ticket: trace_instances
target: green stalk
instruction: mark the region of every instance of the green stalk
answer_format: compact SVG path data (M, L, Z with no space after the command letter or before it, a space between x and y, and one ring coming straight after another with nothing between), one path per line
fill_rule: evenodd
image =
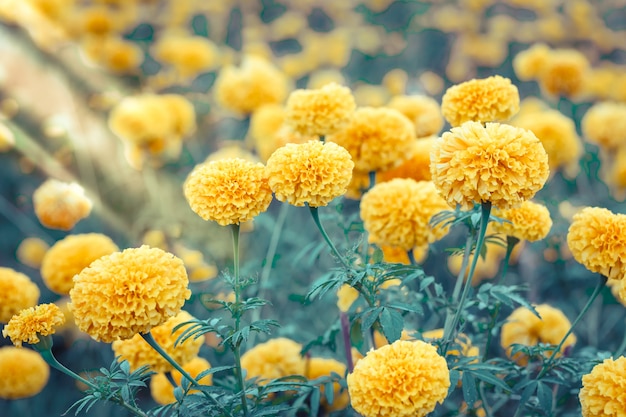
M319 216L318 207L313 207L309 206L309 208L315 223L322 235L324 239L334 254L341 262L346 269L351 269L347 262L339 252L333 243L330 239L323 226L320 220Z

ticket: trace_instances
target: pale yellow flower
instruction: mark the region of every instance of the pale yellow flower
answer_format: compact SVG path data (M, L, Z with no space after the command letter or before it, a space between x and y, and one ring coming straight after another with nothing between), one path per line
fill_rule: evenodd
M595 366L590 373L582 377L582 387L579 394L583 417L624 417L626 414L626 394L624 388L626 384L626 357L623 356L616 359L610 358L606 359L601 363Z
M48 381L50 370L48 365L44 360L39 353L29 349L23 349L10 346L0 347L0 398L10 400L32 397L42 391L46 385Z

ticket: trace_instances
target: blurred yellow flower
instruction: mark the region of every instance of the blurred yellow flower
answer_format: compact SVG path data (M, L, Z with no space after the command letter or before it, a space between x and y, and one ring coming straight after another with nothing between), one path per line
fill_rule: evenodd
M527 81L537 79L549 57L550 53L550 49L546 44L540 43L535 43L527 49L518 53L513 60L513 68L518 78L523 81Z
M590 373L582 376L582 387L579 394L583 417L623 417L626 413L626 397L624 389L626 382L626 357L622 356L616 359L608 358L601 363L595 366Z
M459 333L456 338L455 343L458 344L461 350L459 351L454 349L448 350L448 354L457 356L474 357L478 356L480 352L478 346L473 346L471 340L467 335L463 333ZM425 341L430 342L436 339L443 339L444 335L444 328L439 328L428 331L422 333L422 337L423 337Z
M17 249L16 254L17 259L22 263L33 268L40 268L44 257L50 246L42 239L34 237L24 238Z
M0 267L0 322L6 323L16 314L22 310L36 305L39 299L40 291L37 285L26 275L10 268Z
M430 170L430 154L436 137L429 137L414 140L410 149L407 154L409 157L398 165L390 169L383 171L377 173L376 178L377 182L384 182L396 178L410 178L416 181L430 181L432 176Z
M189 36L184 34L174 33L166 33L155 42L151 48L151 52L155 59L160 63L170 65L184 78L191 78L214 67L218 64L219 56L219 52L218 48L212 41L205 37L199 36Z
M264 384L268 382L272 379L295 375L305 375L306 362L300 353L302 349L302 345L292 340L283 337L273 339L257 345L243 354L241 358L241 364L246 373L246 379L257 377L260 379L259 383Z
M83 53L88 60L113 72L118 73L131 73L138 69L144 59L144 54L140 47L134 42L126 40L117 35L112 35L101 37L89 37L83 40L80 45Z
M83 187L76 183L67 183L54 179L48 179L37 188L33 194L33 202L35 213L41 224L51 229L68 230L72 229L79 221L89 216L92 208L92 203L90 199L85 196Z
M399 95L393 97L387 105L387 107L398 110L414 123L415 131L416 136L420 138L438 134L443 127L444 123L439 104L433 98L423 95L415 95L409 96Z
M581 122L581 126L584 137L590 142L610 150L626 145L626 104L614 102L600 102L593 105L585 114Z
M326 376L331 376L331 373L335 373L342 377L346 374L346 365L334 359L317 357L313 357L307 360L306 373L306 377L311 380ZM332 404L328 404L324 394L325 387L322 385L320 388L321 394L321 404L323 408L329 412L341 410L346 408L350 402L347 390L342 391L341 385L337 382L333 382L333 392L334 392Z
M573 49L552 49L539 74L539 84L545 94L557 96L575 96L581 91L584 85L584 81L590 66L588 59L580 51Z
M359 295L359 291L347 284L343 284L337 291L336 295L338 299L337 302L337 306L340 311L345 313L348 312L353 303L358 299Z
M387 72L383 77L382 81L382 85L387 88L387 89L392 96L399 96L405 93L409 77L407 73L404 69L400 68L394 68Z
M165 405L176 402L174 394L174 388L164 373L157 373L152 376L150 380L150 390L152 397L158 404ZM212 374L209 374L199 379L196 378L199 374L211 368L209 361L200 357L195 357L188 362L182 365L183 369L196 379L199 384L204 385L212 385ZM182 374L174 369L171 373L173 379L179 387L182 380ZM192 389L188 391L191 394L199 392L198 390Z
M494 209L493 214L497 217L508 220L504 222L493 222L492 225L493 232L515 237L521 240L526 240L531 242L543 239L548 235L552 226L552 221L549 210L543 205L529 201L524 201L519 207L507 209Z
M46 336L54 334L57 328L65 323L65 317L59 308L56 304L41 304L39 305L22 310L17 314L12 317L8 324L3 327L2 334L5 337L9 337L16 347L22 347L22 343L36 344L40 341L39 336Z
M10 346L0 347L0 399L12 400L31 397L41 392L47 384L50 371L49 367L39 353L29 349L23 349Z
M235 142L231 144L225 144L215 151L209 154L206 158L204 162L209 162L224 159L230 159L237 158L246 160L252 162L259 162L259 158L250 151L245 148L240 144Z

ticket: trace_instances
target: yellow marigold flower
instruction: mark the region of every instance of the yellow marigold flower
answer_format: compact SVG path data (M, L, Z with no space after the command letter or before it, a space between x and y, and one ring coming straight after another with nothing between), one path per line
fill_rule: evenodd
M579 394L583 417L624 417L626 408L626 396L624 393L624 387L626 383L626 357L623 356L616 359L610 358L605 359L602 363L595 366L590 373L582 377L582 387Z
M433 181L450 206L455 207L459 205L464 209L469 209L475 204L490 202L496 207L504 209L517 206L522 202L531 198L542 188L549 175L548 157L541 143L533 133L524 129L497 123L488 123L484 126L477 122L466 122L462 126L453 128L434 143L431 155L431 172Z
M607 284L616 300L620 302L622 305L626 306L626 279L608 279Z
M337 305L338 309L342 312L348 312L353 303L358 299L359 295L359 291L347 284L343 284L337 291Z
M575 260L591 271L613 279L624 279L624 274L626 270L626 226L626 216L612 213L609 209L594 207L588 207L574 215L573 221L568 230L567 241L569 248Z
M48 364L44 360L39 353L29 349L23 349L10 346L0 347L0 398L10 400L25 398L31 397L41 392L47 384L50 372Z
M265 104L279 104L286 98L288 89L286 76L270 63L263 59L255 56L247 56L243 58L241 67L227 66L221 70L215 82L214 88L216 101L221 106L236 113L248 114Z
M335 198L344 194L350 182L354 165L349 152L340 146L332 142L310 141L302 144L289 144L276 150L268 160L266 168L269 185L278 200L297 206L302 206L306 203L312 207L325 206Z
M442 238L448 232L447 228L431 228L429 223L432 216L448 208L446 202L439 196L433 182L417 182L411 179L402 179L398 178L387 182L377 184L362 197L360 211L365 227L369 234L369 242L399 247L407 251Z
M450 385L449 372L445 358L439 356L435 347L421 341L398 341L371 351L355 365L354 370L347 378L348 389L353 408L365 417L381 417L385 416L404 417L423 417L434 410L437 403L443 403Z
M6 127L1 121L0 123L0 153L7 152L13 148L15 144L15 139L13 134L11 130Z
M454 128L468 121L472 121L484 123L506 121L518 112L520 100L517 87L511 83L510 79L495 75L484 79L475 79L450 87L443 96L441 105L443 116Z
M394 68L386 73L383 77L382 81L382 85L385 86L391 95L397 96L401 95L405 93L409 77L406 71L400 68Z
M331 373L335 373L343 377L346 372L346 365L334 359L314 357L307 360L306 377L311 380L326 376L331 376ZM324 392L325 388L324 385L320 387L321 395L321 404L323 408L329 412L345 409L350 402L347 390L342 391L341 385L337 382L333 382L333 390L334 394L332 404L328 404L325 398Z
M97 340L108 343L121 339L128 339L139 333L145 333L179 313L186 299L190 298L191 292L188 288L188 278L184 265L180 259L160 249L144 246L137 248L132 248L99 258L88 267L82 270L74 279L74 287L70 290L71 308L77 327Z
M246 379L257 377L260 379L259 383L263 384L272 379L295 375L305 375L306 362L301 355L302 345L292 340L285 338L276 338L257 345L242 355L241 360L241 364L246 373Z
M411 263L407 251L399 247L390 246L386 245L381 245L380 248L383 253L383 261L390 263L400 263L408 265ZM426 258L428 254L428 247L426 244L425 246L417 247L412 249L414 259L418 263L422 263ZM391 280L386 282L387 283L393 282L395 280Z
M272 191L268 183L266 169L261 163L255 163L241 159L236 158L214 161L198 165L189 175L184 184L184 194L193 211L205 220L212 220L223 226L245 222L252 219L262 212L266 211L272 199Z
M152 397L158 404L165 405L176 402L174 394L174 388L164 373L157 373L151 377L150 384L150 390ZM196 377L201 373L211 368L209 361L200 357L195 357L181 367L197 380L200 385L212 385L212 374L206 375L198 380ZM182 379L182 375L178 370L174 370L170 373L176 384L180 386ZM192 389L188 392L192 394L200 391Z
M90 199L85 196L83 187L76 183L66 183L53 179L48 179L36 189L33 195L33 202L35 213L42 225L51 229L68 230L72 229L76 223L90 215L92 207L92 203Z
M544 239L550 231L552 225L552 221L549 210L545 206L529 201L525 201L519 207L502 210L497 208L493 212L494 215L508 221L502 222L493 222L492 227L494 232L503 234L532 242Z
M188 327L184 326L173 333L173 327L194 319L192 315L183 310L160 325L153 327L150 332L157 343L160 346L178 363L183 364L187 363L197 356L200 349L204 342L204 338L188 338L183 344L174 345L177 339ZM161 373L172 371L174 367L145 341L141 335L135 334L132 338L124 340L117 340L113 342L111 346L115 354L119 361L127 360L132 370L148 365L153 371Z
M105 235L97 233L89 233L85 234L69 235L63 239L55 243L48 251L44 257L41 267L41 274L44 284L53 291L59 294L66 295L74 285L73 277L89 265L95 260L105 255L108 255L119 250L117 246L110 238Z
M386 106L398 110L414 123L415 131L417 137L425 137L435 135L440 132L444 124L443 116L442 116L439 104L433 98L422 95L404 96L394 96Z
M171 128L171 134L182 137L186 137L192 134L196 131L196 114L194 106L185 96L177 94L164 94L158 96L163 106L168 112L172 121Z
M424 71L419 77L419 81L421 85L424 89L429 95L434 96L440 94L443 90L445 83L441 75L431 71Z
M347 198L355 200L359 200L362 196L364 192L368 190L370 183L370 176L368 172L363 172L355 169L352 173L351 181L347 188L345 196Z
M24 309L35 306L39 299L40 291L37 285L31 281L29 277L22 273L16 271L10 268L0 267L0 322L7 323L15 314Z
M276 134L281 128L285 119L285 110L282 105L274 104L268 104L258 107L252 114L250 118L250 123L249 134L262 161L266 161L273 152L278 148L274 146L274 138Z
M40 238L31 237L23 240L17 248L16 257L22 263L33 268L39 268L46 253L49 248L48 244Z
M155 142L174 133L174 125L173 114L170 113L170 109L158 95L154 94L145 94L126 97L122 100L112 109L108 120L109 128L121 139L142 147L150 147Z
M415 138L414 125L396 109L364 107L357 109L349 123L341 130L334 134L327 137L327 141L332 141L347 149L355 163L355 169L362 172L366 172L389 169L404 160Z
M579 51L572 49L553 49L550 53L539 74L539 82L540 86L544 92L550 95L574 96L582 90L587 72L590 66L589 62L585 56Z
M554 345L558 345L571 327L571 323L562 311L547 304L543 304L534 307L541 317L541 319L536 316L529 310L524 307L520 307L513 311L501 329L501 346L507 351L507 355L511 355L512 344L520 344L528 346L532 346L542 343ZM576 335L570 334L561 348L560 355L567 349L576 343ZM519 352L511 358L521 365L526 365L529 359ZM546 352L545 355L550 356L551 352Z
M361 83L355 86L353 92L357 106L360 107L382 107L389 102L390 98L389 92L383 86Z
M608 149L612 149L626 145L626 104L613 102L601 102L593 105L585 114L582 120L582 131L586 139L590 142Z
M349 88L335 83L329 83L318 89L299 89L292 92L287 99L285 123L301 134L309 136L319 135L325 136L336 132L347 124L355 110L356 106L354 98Z
M163 36L153 45L151 51L156 60L162 63L171 65L183 78L190 78L195 76L212 68L218 64L219 52L217 47L212 41L207 38L199 36L190 36L170 33Z
M430 162L430 155L435 139L435 137L417 139L412 142L411 148L408 152L409 157L398 165L390 169L383 171L377 173L376 178L377 182L383 182L391 180L395 178L410 178L416 181L431 181Z
M550 53L550 48L546 45L542 43L537 43L525 50L518 53L513 60L513 68L518 78L523 81L528 81L533 79L537 79L549 57Z
M65 321L65 317L59 308L56 304L40 304L35 307L31 307L23 310L18 314L12 317L8 324L4 326L2 333L3 337L9 337L15 346L22 347L22 343L35 344L40 342L39 336L46 336L54 334L57 327L63 325Z

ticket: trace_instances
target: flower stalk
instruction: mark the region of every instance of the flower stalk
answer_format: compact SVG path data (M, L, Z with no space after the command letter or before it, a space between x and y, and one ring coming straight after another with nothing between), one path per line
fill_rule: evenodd
M318 207L313 207L309 206L310 211L312 215L314 221L324 239L334 254L340 261L346 269L350 269L348 262L344 258L339 252L334 244L330 239L321 222L319 216Z

